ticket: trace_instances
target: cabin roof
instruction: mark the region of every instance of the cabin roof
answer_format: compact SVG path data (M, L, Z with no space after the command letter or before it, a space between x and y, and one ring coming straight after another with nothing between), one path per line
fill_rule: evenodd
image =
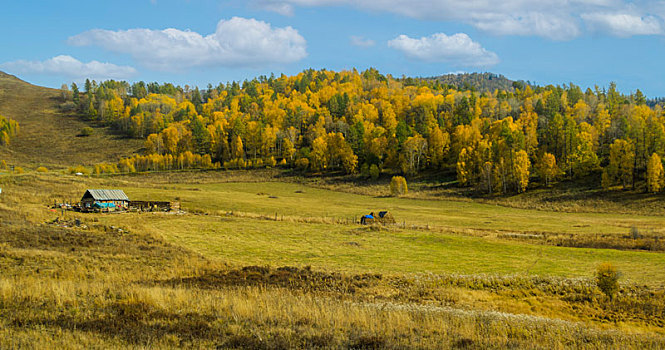
M108 200L125 201L129 201L129 197L125 194L123 190L115 189L88 189L84 195L82 199L91 198L97 200Z

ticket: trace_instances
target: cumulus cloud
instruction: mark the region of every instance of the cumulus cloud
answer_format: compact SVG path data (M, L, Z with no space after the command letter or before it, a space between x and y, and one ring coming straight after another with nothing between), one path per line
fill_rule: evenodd
M264 9L279 12L277 9L289 9L280 11L293 15L294 7L335 6L350 6L371 11L389 12L413 18L443 21L460 21L495 35L539 36L555 40L570 40L582 34L585 24L610 35L621 36L662 34L655 31L655 21L659 24L663 18L657 14L665 15L649 2L630 2L626 0L538 0L506 0L502 1L486 0L254 0L254 4ZM614 16L600 16L599 13L612 13ZM579 14L594 14L584 16Z
M350 39L351 43L353 46L364 47L371 47L375 45L376 44L374 40L363 38L365 37L359 36L351 36Z
M274 28L268 23L252 19L236 17L229 20L220 20L214 33L204 36L196 32L171 28L162 30L142 29L135 29L115 31L98 29L87 31L69 38L69 43L78 46L99 46L112 52L129 54L144 65L159 70L176 70L199 66L259 66L272 63L289 63L298 61L307 56L305 39L293 27Z
M422 37L418 39L411 38L405 35L401 35L388 42L389 46L402 52L408 57L419 60L430 62L444 62L449 63L454 66L473 67L486 67L496 65L499 61L498 56L493 52L486 50L478 43L473 41L467 34L459 33L449 36L442 33L438 33L427 37Z
M616 36L623 37L627 37L637 35L652 35L663 34L663 27L661 21L653 16L642 16L620 13L588 13L580 15L592 30L600 32L608 32Z
M0 68L13 73L26 74L41 74L63 76L74 79L89 78L93 78L101 80L106 79L126 79L138 73L133 67L127 66L121 66L109 63L104 63L93 60L87 63L82 62L68 55L61 55L42 61L35 61L19 60L0 64Z

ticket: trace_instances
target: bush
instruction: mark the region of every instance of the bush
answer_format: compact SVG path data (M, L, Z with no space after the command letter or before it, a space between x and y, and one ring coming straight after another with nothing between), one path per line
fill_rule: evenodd
M361 167L360 168L360 172L361 176L365 178L369 178L370 176L369 171L369 167L367 163L363 163Z
M48 169L45 167L41 166L37 168L36 171L39 172L44 173L48 172Z
M404 195L408 193L408 189L406 180L404 177L400 176L393 176L390 183L390 191L392 196L397 196Z
M112 174L119 173L119 169L117 165L116 164L108 163L103 163L99 164L96 164L93 169L93 173L96 175L105 174Z
M69 167L68 169L68 173L70 174L74 174L78 173L85 174L85 175L90 174L90 170L87 168L81 165L74 167Z
M372 180L376 180L378 179L380 174L380 170L378 166L376 164L372 164L369 169L369 174Z
M24 173L24 172L23 168L19 167L15 167L14 170L14 171L16 174L20 174Z
M79 136L85 137L90 136L94 133L94 129L91 127L85 127L81 129L79 133Z
M60 105L60 109L64 112L72 112L76 110L76 105L75 103L71 101L66 101L68 102L65 102Z
M7 164L5 160L1 160L0 163L0 169L7 169Z
M295 165L297 168L303 171L305 171L308 169L309 165L309 159L307 158L298 158L300 159L296 160Z
M612 300L614 296L619 289L619 285L618 280L620 275L616 268L610 263L603 263L597 267L596 274L596 279L597 285L602 292L606 295Z

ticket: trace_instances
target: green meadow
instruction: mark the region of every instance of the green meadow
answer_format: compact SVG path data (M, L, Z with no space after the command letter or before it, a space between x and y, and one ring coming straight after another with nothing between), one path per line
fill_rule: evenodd
M357 219L371 211L387 210L394 214L398 224L439 227L456 230L475 229L489 231L496 230L518 232L538 232L604 234L628 234L631 227L635 226L648 231L661 232L665 229L665 217L602 213L576 213L554 212L513 208L467 201L433 200L422 200L406 198L376 197L319 189L291 183L264 182L260 183L223 183L156 185L124 188L130 197L140 199L179 200L184 208L210 212L237 212L254 213L270 216L281 216L348 219Z
M615 233L627 235L632 225L658 233L665 222L661 217L586 213L568 213L518 209L479 203L386 197L380 198L319 189L297 184L276 182L257 183L224 183L130 186L124 189L132 199L179 200L188 214L182 215L141 213L100 216L99 220L109 225L120 225L156 234L175 244L189 248L205 256L238 265L286 265L309 266L334 271L396 273L527 275L568 277L591 277L596 266L603 262L612 262L622 271L624 281L659 286L665 285L665 254L657 252L608 249L561 247L500 239L494 234L479 236L462 234L470 229L476 232L511 232L515 233L548 232L580 234ZM351 222L362 214L380 210L390 210L399 223L386 227L367 227ZM415 230L411 225L430 226Z

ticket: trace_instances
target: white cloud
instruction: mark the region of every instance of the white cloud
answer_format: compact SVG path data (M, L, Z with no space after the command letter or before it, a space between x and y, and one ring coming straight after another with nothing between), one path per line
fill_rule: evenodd
M198 66L259 66L272 63L289 63L298 61L307 56L305 39L293 27L274 28L267 22L235 17L229 20L221 20L218 24L215 32L205 36L192 31L169 28L164 30L136 29L115 31L96 29L85 32L69 38L69 43L78 46L99 46L112 52L129 54L136 60L149 67L161 70L178 70Z
M430 62L444 62L449 63L454 66L471 67L486 67L495 65L499 62L499 58L494 52L488 51L482 47L479 43L473 41L467 34L459 33L449 36L442 33L438 33L430 36L417 39L411 38L405 35L401 35L394 39L387 42L389 46L402 52L408 57L419 60Z
M474 18L470 22L476 27L484 31L497 35L511 35L520 36L533 35L548 38L554 40L569 40L580 35L581 31L576 21L570 17L564 16L550 16L536 12L526 13L521 16L509 16L494 14L488 14Z
M253 4L257 7L263 10L274 12L280 14L284 16L294 16L294 9L292 4L285 2L276 1L268 0L256 0Z
M123 66L95 61L84 63L68 55L61 55L42 61L35 61L19 60L0 64L0 68L13 73L26 74L41 74L61 76L74 79L91 78L102 80L107 79L126 79L138 73L133 67L127 66Z
M642 17L637 15L618 13L589 13L580 15L593 31L608 32L616 36L623 37L627 37L637 35L655 35L664 33L661 21L655 17L651 16Z
M375 45L376 44L374 40L363 38L365 37L359 36L351 36L350 39L351 43L353 46L364 47L371 47Z
M440 21L458 21L466 23L489 33L499 35L538 36L556 40L569 40L581 35L586 26L610 35L621 36L661 34L655 31L657 22L659 26L665 15L653 2L644 1L610 0L505 0L501 1L489 0L254 0L254 4L262 8L278 12L275 8L288 8L288 13L293 15L294 7L337 6L350 6L370 11L389 12L413 18ZM606 15L599 18L598 13L612 13L611 18Z

